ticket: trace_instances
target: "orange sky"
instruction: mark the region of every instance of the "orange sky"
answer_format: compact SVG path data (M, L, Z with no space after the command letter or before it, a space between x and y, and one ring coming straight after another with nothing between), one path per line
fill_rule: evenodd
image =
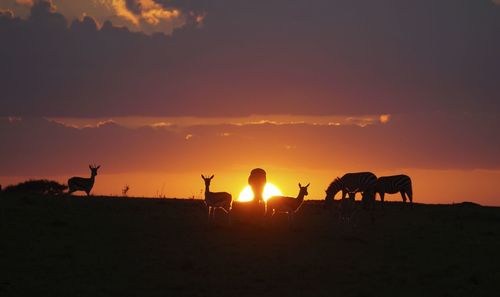
M471 171L447 170L427 170L401 169L401 170L374 172L380 176L405 173L411 176L413 181L415 202L424 203L449 203L467 201L474 201L486 205L495 205L500 206L497 190L491 185L500 180L500 171L475 170ZM168 197L202 197L204 188L203 182L196 172L177 175L159 175L144 173L102 176L102 185L97 184L95 189L97 193L119 194L124 180L130 180L131 195L141 195L154 196L163 189L164 194ZM298 183L311 183L308 199L324 199L324 191L335 176L341 176L344 172L325 170L311 170L296 168L275 168L271 165L267 166L260 165L267 170L268 180L280 188L284 194L295 197L298 193ZM245 186L251 166L248 170L232 170L216 172L216 176L213 181L212 191L229 191L235 198ZM389 195L388 200L402 201L400 195Z
M347 117L275 116L270 115L230 119L199 118L187 119L168 118L114 119L107 121L100 119L60 119L56 120L9 118L0 123L0 132L10 140L0 148L2 155L11 157L4 159L0 177L0 184L4 185L32 178L52 178L64 182L71 176L89 176L88 163L102 164L94 189L95 194L120 195L123 186L130 185L129 195L153 197L159 196L187 198L191 197L202 198L204 186L199 174L215 174L212 191L230 191L235 198L244 187L251 168L262 167L268 171L268 180L278 186L286 195L295 196L298 191L297 183L311 183L308 199L323 199L325 189L334 178L348 172L371 171L380 176L405 173L413 178L415 201L426 203L445 203L472 201L488 205L499 205L495 183L500 177L500 171L493 168L476 169L476 165L486 167L498 156L488 150L488 143L475 142L469 145L463 142L463 136L473 132L462 130L454 136L454 127L431 130L435 123L433 116L425 115L428 123L419 118L396 115L380 117L374 116ZM393 141L412 135L401 145ZM388 199L400 201L400 196L394 195ZM169 122L169 125L151 125L160 122ZM482 148L483 154L475 153ZM385 135L392 135L386 140Z
M298 182L311 183L310 198L322 198L329 181L347 172L371 171L379 176L405 173L413 177L416 202L447 203L469 200L488 205L498 205L496 186L500 169L500 100L500 38L500 7L496 0L455 1L397 1L289 0L266 1L228 0L184 1L148 0L93 1L87 0L0 0L0 40L7 42L0 49L3 64L0 68L0 182L2 186L29 178L54 178L62 182L73 176L87 176L89 162L103 165L95 187L95 193L119 195L124 184L131 186L130 195L199 197L203 186L200 174L217 174L212 189L230 191L237 197L253 167L262 167L268 171L269 179L289 195L296 195Z
M497 190L493 185L500 179L500 171L478 170L467 171L461 170L429 170L406 169L397 171L375 172L381 175L387 175L403 173L409 174L413 181L415 202L424 203L456 203L464 201L473 201L485 205L500 206ZM140 172L117 174L106 174L104 167L103 172L97 178L93 193L97 195L106 195L121 196L121 191L125 184L130 186L129 196L150 197L164 196L174 198L203 198L204 185L199 172L188 172L180 174L163 174L155 172ZM298 194L298 182L304 183L311 182L308 199L324 199L324 191L331 180L342 172L299 169L274 168L267 165L268 181L279 187L285 195L294 196ZM215 177L212 184L212 191L229 191L235 199L245 186L251 168L247 169L221 170L215 172ZM1 182L12 183L24 180L28 177L0 177ZM31 176L31 178L52 178L65 183L67 176ZM401 201L400 194L386 196L386 200ZM82 175L87 175L84 169Z

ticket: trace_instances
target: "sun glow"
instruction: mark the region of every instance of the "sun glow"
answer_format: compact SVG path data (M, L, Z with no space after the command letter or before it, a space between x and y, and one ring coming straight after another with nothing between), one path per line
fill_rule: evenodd
M279 188L273 184L271 183L266 183L265 187L264 188L263 197L266 202L270 197L283 195ZM250 186L246 186L240 193L239 198L238 196L238 201L243 201L241 202L249 201L253 200L254 195Z

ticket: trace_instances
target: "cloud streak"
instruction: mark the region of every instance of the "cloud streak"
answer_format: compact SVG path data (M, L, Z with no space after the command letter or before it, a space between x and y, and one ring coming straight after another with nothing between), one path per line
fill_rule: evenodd
M381 115L342 116L321 116L299 115L254 115L243 117L113 117L112 120L108 118L48 118L51 120L72 127L82 128L95 126L99 123L111 121L128 128L137 128L147 126L158 128L166 128L175 129L179 127L206 126L228 125L233 126L260 125L272 125L276 126L287 125L340 126L347 126L354 125L362 127L373 125L389 123L392 115L386 114Z
M446 170L451 169L500 169L500 140L494 136L500 123L498 117L474 114L457 116L440 113L431 113L411 116L395 116L387 123L362 127L358 125L343 125L339 126L302 124L283 125L263 124L238 125L209 123L178 126L167 124L153 127L145 122L140 126L125 126L119 121L106 120L83 126L64 124L50 120L26 118L0 118L0 139L6 140L0 150L2 165L0 175L9 173L58 174L70 168L73 156L83 154L81 160L96 158L106 161L110 172L133 170L177 170L183 167L193 169L221 164L228 166L245 162L285 167L292 165L299 168L350 170L413 168ZM205 155L198 154L202 146ZM169 162L181 167L168 166Z

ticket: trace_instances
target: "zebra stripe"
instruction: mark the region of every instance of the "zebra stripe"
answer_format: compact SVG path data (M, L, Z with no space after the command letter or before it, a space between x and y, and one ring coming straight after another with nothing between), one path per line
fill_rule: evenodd
M375 186L377 181L377 177L373 173L369 172L359 172L357 173L348 173L340 178L336 178L329 186L326 191L327 195L325 200L333 200L335 195L341 190L343 200L348 192L353 200L355 197L355 193L362 192Z
M393 176L387 176L378 178L375 188L375 192L379 194L383 203L385 193L390 194L401 193L402 198L405 203L406 201L406 195L410 199L410 203L412 203L412 185L411 178L406 175L397 175Z

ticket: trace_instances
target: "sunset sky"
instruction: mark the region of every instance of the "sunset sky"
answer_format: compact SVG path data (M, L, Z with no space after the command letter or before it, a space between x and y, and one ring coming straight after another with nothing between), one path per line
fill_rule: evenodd
M311 183L308 199L322 199L329 182L347 172L371 171L379 176L406 173L413 178L415 202L444 203L472 201L487 205L500 205L500 1L494 0L308 0L54 0L50 1L0 0L0 184L4 186L30 178L49 178L65 182L71 176L89 176L89 163L102 164L93 194L120 195L125 184L130 185L130 196L202 197L204 184L199 174L215 174L212 190L230 191L236 198L245 185L251 168L266 168L269 180L291 197L299 193L297 183ZM399 194L385 199L401 201Z

